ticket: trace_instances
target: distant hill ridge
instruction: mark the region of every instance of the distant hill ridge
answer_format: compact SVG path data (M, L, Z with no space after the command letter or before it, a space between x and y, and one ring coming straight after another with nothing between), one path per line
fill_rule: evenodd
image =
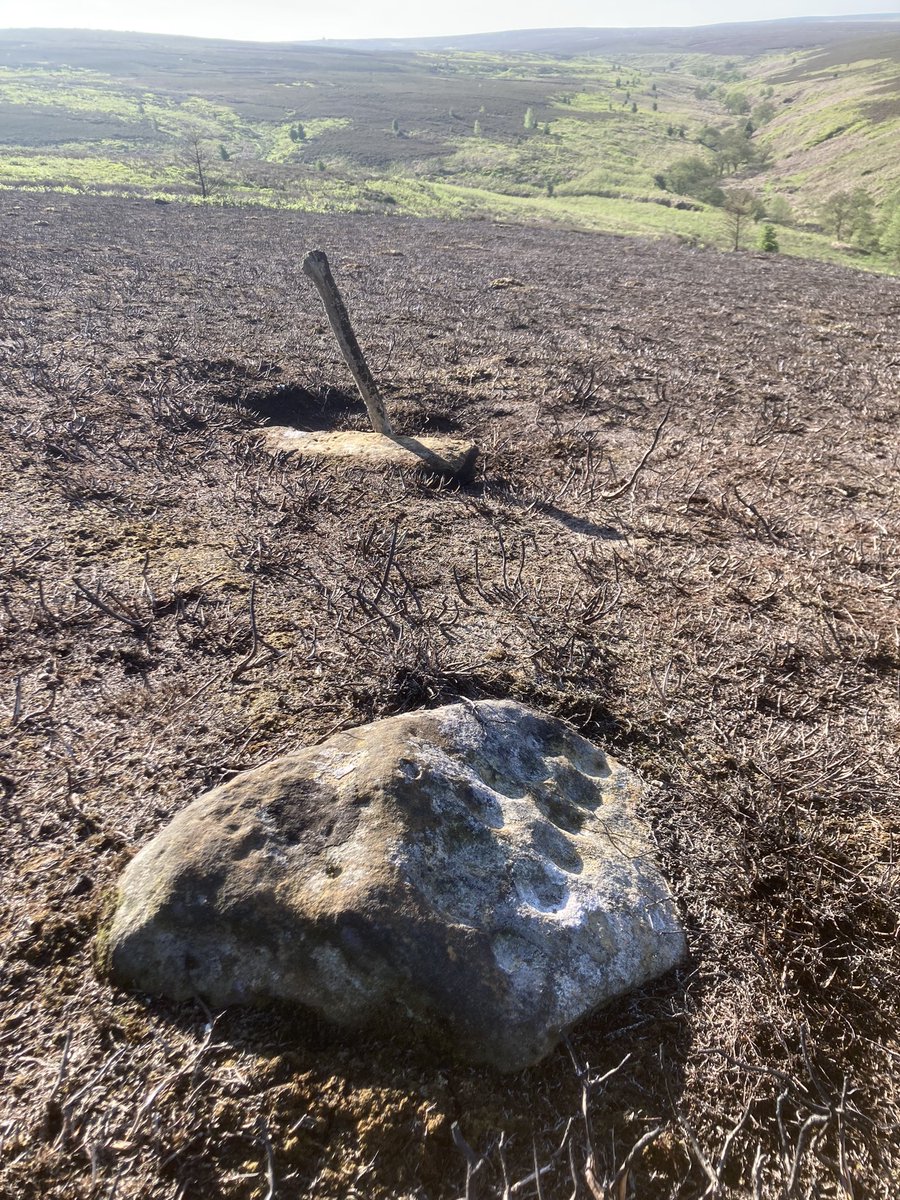
M778 50L828 47L843 41L900 32L900 11L891 13L819 17L795 17L753 22L728 22L695 26L651 27L588 27L527 29L416 38L324 39L281 42L256 42L131 32L72 29L0 28L0 42L53 44L57 40L88 39L107 46L129 42L161 51L183 48L217 47L225 53L229 48L252 46L261 53L283 54L295 48L382 54L412 54L418 52L528 53L557 55L665 52L670 51L746 55Z
M900 25L900 12L851 16L786 18L766 21L723 23L687 27L555 28L498 31L489 33L417 38L371 39L327 39L303 44L375 52L459 51L499 53L531 53L552 54L638 52L675 50L711 53L755 53L783 49L802 49L831 44L836 41L892 31Z

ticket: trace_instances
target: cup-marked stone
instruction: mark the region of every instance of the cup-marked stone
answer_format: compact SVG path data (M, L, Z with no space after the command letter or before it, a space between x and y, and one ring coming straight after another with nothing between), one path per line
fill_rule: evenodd
M181 1000L198 995L214 1006L284 1001L300 1003L343 1026L384 1025L435 1038L461 1058L516 1070L541 1059L573 1024L605 1002L666 972L684 957L685 941L670 892L657 869L647 828L638 815L642 786L638 777L557 720L510 701L481 701L396 716L353 729L238 776L193 802L135 857L122 875L115 910L99 942L101 964L115 982L132 989Z

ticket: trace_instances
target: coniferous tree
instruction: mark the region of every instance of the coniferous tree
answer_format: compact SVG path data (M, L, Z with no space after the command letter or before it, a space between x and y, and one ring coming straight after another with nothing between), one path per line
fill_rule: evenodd
M760 202L753 193L745 189L733 189L725 194L724 206L726 229L732 250L736 251L740 249L742 234L747 224L758 216L761 210Z
M211 189L208 171L207 153L200 132L193 129L187 136L186 154L189 167L200 190L201 198L205 200L209 197Z

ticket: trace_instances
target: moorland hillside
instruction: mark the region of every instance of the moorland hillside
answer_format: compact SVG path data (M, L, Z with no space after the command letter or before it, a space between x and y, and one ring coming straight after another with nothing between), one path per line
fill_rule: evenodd
M893 1197L898 1176L897 993L898 469L898 281L774 254L737 254L556 229L0 191L0 489L0 838L2 974L0 978L0 1195L24 1199L296 1196L383 1198L534 1195L549 1197ZM92 948L110 892L127 860L200 792L248 767L372 718L458 698L513 698L565 719L647 779L646 813L689 933L686 967L596 1014L539 1067L505 1078L416 1051L400 1021L393 1037L342 1037L296 1011L211 1011L123 993L95 977ZM268 454L258 434L265 424L361 429L366 420L299 259L311 245L326 248L400 431L459 431L482 446L480 473L465 487L397 470L381 473Z
M900 22L886 17L867 21L783 21L683 30L542 31L423 44L272 45L71 31L0 31L0 187L133 195L223 205L259 204L296 210L483 219L675 238L695 245L756 246L767 221L780 251L895 272L900 256ZM749 217L736 232L730 208Z

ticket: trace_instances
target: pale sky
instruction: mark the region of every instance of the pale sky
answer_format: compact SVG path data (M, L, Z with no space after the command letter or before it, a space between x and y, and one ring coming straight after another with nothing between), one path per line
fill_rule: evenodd
M287 40L448 35L548 27L675 26L784 17L890 13L900 11L900 0L768 0L651 0L612 3L587 0L559 0L548 6L545 0L454 0L452 4L404 0L388 5L366 0L343 0L305 5L289 0L0 0L0 28L42 27L123 30L251 40Z

